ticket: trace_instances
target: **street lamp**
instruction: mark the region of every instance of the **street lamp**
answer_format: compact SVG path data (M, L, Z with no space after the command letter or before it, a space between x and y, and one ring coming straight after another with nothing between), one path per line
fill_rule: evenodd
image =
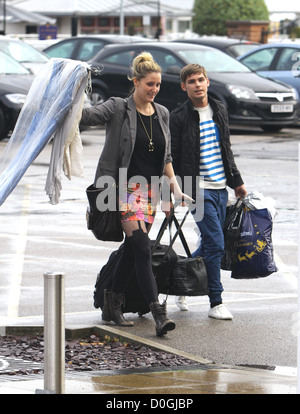
M160 0L158 0L157 3L157 31L155 37L158 41L159 39L162 31L161 28L161 22L160 5Z
M124 13L123 4L123 0L120 0L120 35L124 35Z

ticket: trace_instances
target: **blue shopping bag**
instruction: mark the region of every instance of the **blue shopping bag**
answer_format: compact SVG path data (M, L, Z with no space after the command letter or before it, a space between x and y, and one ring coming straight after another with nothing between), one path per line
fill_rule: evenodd
M261 209L250 210L246 208L243 214L242 218L240 235L236 253L236 260L233 266L231 277L237 279L247 279L265 277L277 271L277 268L275 263L273 254L272 233L273 224L271 214L267 208Z

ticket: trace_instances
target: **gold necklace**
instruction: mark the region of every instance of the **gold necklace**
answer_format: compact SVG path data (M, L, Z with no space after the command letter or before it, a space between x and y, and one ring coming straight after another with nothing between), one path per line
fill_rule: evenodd
M141 122L144 129L149 140L148 148L149 152L155 151L154 150L154 146L152 138L152 115L150 115L150 136L145 126L141 116L139 112L137 111Z

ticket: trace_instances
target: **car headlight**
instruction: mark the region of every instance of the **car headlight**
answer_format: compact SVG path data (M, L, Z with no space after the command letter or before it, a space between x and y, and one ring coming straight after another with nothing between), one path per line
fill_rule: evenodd
M8 94L4 96L12 103L15 104L23 105L24 104L26 99L26 95L24 94Z
M259 100L259 98L257 97L252 89L246 87L235 85L227 85L228 90L237 98L240 99Z
M293 93L293 99L298 100L299 100L299 94L297 90L296 89L292 87L291 89Z

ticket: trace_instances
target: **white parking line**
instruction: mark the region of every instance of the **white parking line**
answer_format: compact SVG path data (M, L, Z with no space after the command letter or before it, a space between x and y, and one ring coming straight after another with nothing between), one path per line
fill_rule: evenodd
M274 253L274 256L275 262L279 270L282 274L286 281L288 285L296 290L297 290L298 284L298 271L297 266L292 266L285 263L281 259L278 254Z
M8 294L8 304L7 315L9 318L13 318L18 317L19 309L19 304L21 292L22 277L27 239L27 235L29 218L30 197L31 191L31 185L25 185L24 192L20 222L19 233L16 239L15 248L16 246L14 269L12 276L9 293Z

